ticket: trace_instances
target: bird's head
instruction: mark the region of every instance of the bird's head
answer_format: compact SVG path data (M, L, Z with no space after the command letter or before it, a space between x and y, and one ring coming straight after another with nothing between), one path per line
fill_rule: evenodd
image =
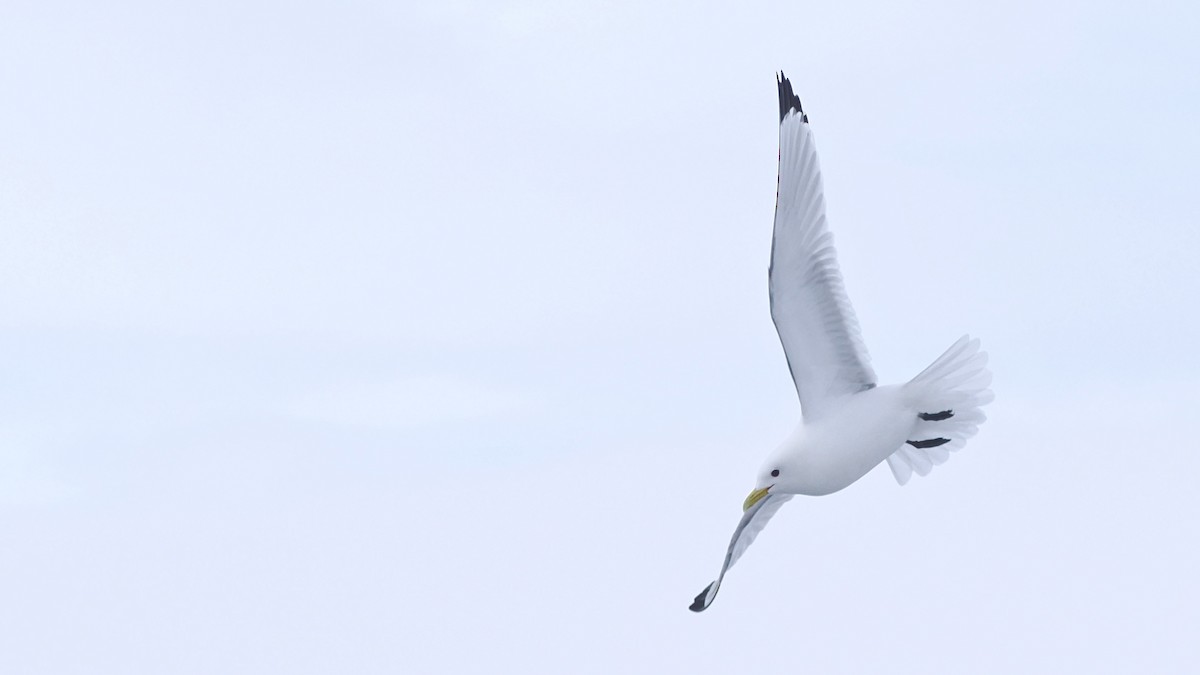
M797 479L797 467L785 456L777 455L768 459L759 472L755 488L746 499L743 505L743 510L747 511L769 494L783 493L792 495L798 491L791 486Z

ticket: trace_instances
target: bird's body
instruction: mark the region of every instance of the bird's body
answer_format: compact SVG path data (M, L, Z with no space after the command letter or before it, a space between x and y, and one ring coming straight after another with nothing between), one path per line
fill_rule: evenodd
M903 386L890 385L871 389L848 397L843 405L831 411L828 417L810 423L801 422L767 460L764 465L766 474L777 467L784 467L781 476L796 476L787 483L788 493L810 496L823 496L847 487L882 462L907 440L918 414L910 401L906 401Z
M987 354L979 350L979 341L963 336L919 375L902 384L879 386L840 274L826 218L821 174L809 121L786 76L779 79L780 127L779 178L769 277L771 312L803 410L803 422L764 462L727 550L720 576L695 599L690 609L701 612L711 604L725 574L780 507L795 495L822 496L849 486L885 460L901 486L916 472L923 476L965 444L985 418L980 408L991 400Z

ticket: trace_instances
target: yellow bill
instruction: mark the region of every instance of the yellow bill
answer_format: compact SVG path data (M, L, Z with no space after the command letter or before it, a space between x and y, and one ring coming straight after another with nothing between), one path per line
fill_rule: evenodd
M743 507L743 511L745 512L768 495L771 486L768 487L757 489L751 492L745 501Z

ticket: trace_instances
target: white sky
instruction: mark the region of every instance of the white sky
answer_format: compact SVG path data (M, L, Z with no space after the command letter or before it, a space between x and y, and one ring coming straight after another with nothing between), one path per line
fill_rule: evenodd
M1185 2L825 3L461 2L415 5L382 2L6 3L0 15L0 631L0 673L721 673L754 671L939 673L1190 672L1200 663L1200 537L1195 403L1200 382L1197 176L1200 6ZM766 268L775 184L777 106L773 72L790 75L816 129L842 268L881 379L905 381L967 331L992 352L997 399L979 436L947 464L901 490L882 467L842 493L789 503L730 575L712 609L696 616L685 608L715 573L759 461L798 420L798 406L767 311Z

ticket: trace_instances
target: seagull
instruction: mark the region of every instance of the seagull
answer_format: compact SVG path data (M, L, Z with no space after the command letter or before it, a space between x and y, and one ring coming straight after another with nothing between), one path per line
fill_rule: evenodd
M822 496L843 490L885 460L899 485L907 484L913 473L924 476L966 443L985 419L981 408L992 400L986 352L981 351L979 340L964 335L917 376L902 384L878 386L851 303L845 291L826 217L821 174L809 120L789 80L781 72L777 77L780 119L777 198L769 270L770 310L801 405L802 422L764 461L731 539L719 575L695 599L689 609L699 613L710 606L728 569L737 561L783 504L796 495Z

